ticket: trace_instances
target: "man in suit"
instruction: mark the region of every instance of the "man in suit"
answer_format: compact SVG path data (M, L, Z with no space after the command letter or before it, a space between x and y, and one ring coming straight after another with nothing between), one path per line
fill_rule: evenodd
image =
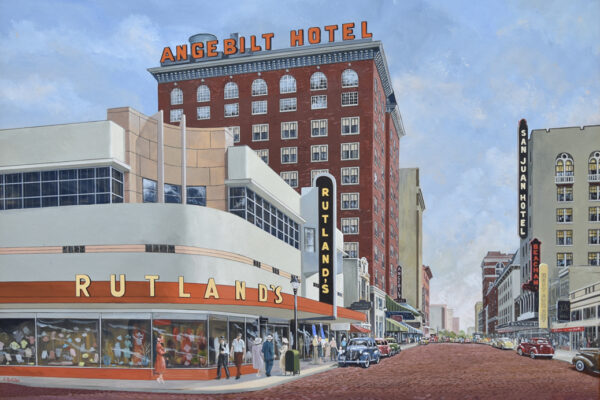
M228 367L229 347L225 340L224 336L221 336L219 340L218 355L217 380L221 378L221 366L223 366L226 374L226 379L230 379L230 375Z
M268 377L271 376L271 372L273 365L274 355L274 351L273 336L269 334L266 340L263 344L262 351L264 355L265 367L266 376Z

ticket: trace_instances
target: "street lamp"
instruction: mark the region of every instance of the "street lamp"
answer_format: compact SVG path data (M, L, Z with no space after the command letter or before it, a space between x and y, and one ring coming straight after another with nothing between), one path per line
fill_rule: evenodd
M290 283L291 283L293 289L294 297L294 330L295 328L294 337L294 344L295 350L298 350L298 332L297 309L297 293L299 286L300 288L300 283L297 276L296 275L292 275Z

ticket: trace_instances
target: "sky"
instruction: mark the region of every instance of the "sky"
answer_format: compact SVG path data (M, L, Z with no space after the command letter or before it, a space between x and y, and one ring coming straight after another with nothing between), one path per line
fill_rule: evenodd
M366 21L375 40L382 40L406 134L401 140L400 167L419 167L426 208L424 215L423 261L432 268L431 302L448 304L461 319L461 330L474 325L474 303L481 299L481 261L488 250L515 251L519 245L517 233L517 157L516 137L518 120L526 117L530 129L600 124L600 0L553 1L549 0L475 2L466 0L432 1L189 1L0 1L0 129L106 119L106 108L129 106L150 115L157 111L157 82L145 69L158 65L163 47L186 43L190 35L207 31L222 39L237 31L244 36L275 32L274 49L288 47L290 29Z

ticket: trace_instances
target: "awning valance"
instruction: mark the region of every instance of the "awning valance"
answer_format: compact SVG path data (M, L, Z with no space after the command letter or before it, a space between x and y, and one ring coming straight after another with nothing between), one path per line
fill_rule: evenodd
M351 324L350 327L350 332L353 333L366 333L364 334L370 333L370 330L357 324Z

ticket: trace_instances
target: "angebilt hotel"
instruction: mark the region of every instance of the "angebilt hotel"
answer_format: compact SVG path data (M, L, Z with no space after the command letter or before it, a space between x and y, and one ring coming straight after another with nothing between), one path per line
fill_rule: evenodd
M299 346L304 355L314 330L329 337L333 323L343 328L366 320L366 314L335 306L344 304L342 269L335 276L336 286L334 306L319 302L317 270L303 265L304 253L315 252L315 222L316 205L306 201L247 146L234 146L234 132L224 128L188 128L162 122L163 111L149 117L129 108L108 109L107 120L102 121L4 130L0 132L0 375L137 379L151 379L157 334L164 335L168 362L166 379L207 379L215 377L215 343L222 334L230 341L241 332L249 350L255 337L273 334L277 348L283 338L296 339L289 333L295 304L291 280L296 276L302 283L298 292ZM344 236L336 229L338 247L334 251L341 261ZM245 356L244 373L252 372L250 351Z

